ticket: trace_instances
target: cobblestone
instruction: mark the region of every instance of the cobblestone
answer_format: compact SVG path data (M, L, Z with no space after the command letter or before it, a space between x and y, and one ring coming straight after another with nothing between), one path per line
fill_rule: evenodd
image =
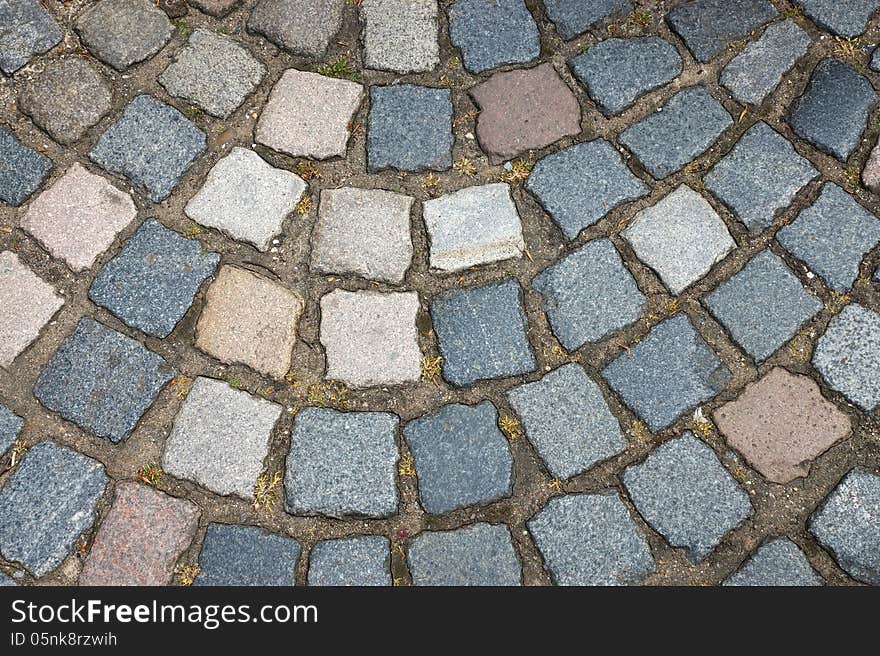
M21 205L24 201L36 191L52 167L51 161L43 155L23 144L11 133L7 129L0 127L0 200L14 207Z
M513 547L509 530L504 526L479 523L458 530L441 532L425 532L415 538L407 553L414 584L425 586L515 586L521 584L521 567Z
M0 404L0 455L6 452L15 442L24 426L24 420L4 405Z
M880 5L876 0L795 0L800 9L820 26L846 37L856 37L865 31L869 17Z
M377 536L357 536L351 538L323 541L315 545L311 552L308 580L310 586L390 586L392 582L390 571L390 545L388 539Z
M199 560L199 573L194 582L195 586L292 586L294 582L294 573L301 550L299 543L291 538L267 532L260 527L212 523L208 525Z
M365 64L368 68L406 73L431 71L440 63L438 37L438 9L436 0L366 0L360 3L361 17L364 23L364 37Z
M798 587L823 585L823 581L812 568L801 550L794 543L787 539L777 539L762 545L737 572L726 580L724 586L759 586L763 587L794 586Z
M596 26L600 23L610 18L621 17L633 10L633 4L628 0L595 0L587 3L568 0L545 0L544 5L549 19L555 24L558 34L564 39L568 40Z
M7 0L0 9L0 24L4 24L4 30L0 34L0 69L9 76L27 64L33 56L44 53L59 43L63 36L61 30L56 22L37 0Z
M510 0L500 3L490 0L459 0L448 7L450 38L452 44L461 48L465 66L471 73L480 73L503 65L527 63L539 57L541 49L538 28L523 0Z
M733 42L741 39L763 23L775 17L777 13L772 4L767 0L694 0L677 6L668 13L666 19L673 31L680 36L696 59L701 62L708 62L723 51Z
M101 0L78 16L75 26L84 44L94 56L117 70L122 71L151 57L159 51L170 39L173 28L167 16L152 3L147 0Z
M277 46L285 49L296 55L319 58L325 54L330 41L340 28L345 0L259 0L247 20L247 29L251 32L261 35Z

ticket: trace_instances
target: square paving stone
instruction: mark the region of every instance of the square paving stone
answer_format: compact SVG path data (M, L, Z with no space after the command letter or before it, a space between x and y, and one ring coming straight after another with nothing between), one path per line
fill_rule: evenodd
M664 178L677 171L706 151L733 122L728 111L701 86L685 88L671 98L661 109L625 130L619 137L620 143L630 149L639 159L651 175L658 180Z
M485 401L475 406L456 404L445 405L434 413L407 423L404 429L404 434L413 453L418 480L420 500L426 511L433 514L439 514L476 504L492 502L511 495L513 462L508 442L498 427L498 413L491 402Z
M580 0L544 0L544 5L549 19L555 24L557 33L565 40L569 40L582 33L596 26L601 22L612 17L622 17L633 10L633 4L628 0L591 0L587 2Z
M627 444L617 420L611 412L598 385L591 380L580 366L572 363L549 373L539 380L516 387L507 392L508 399L522 421L529 441L534 445L545 464L555 478L566 479L585 471L597 463L622 452Z
M686 185L681 185L677 189L654 205L639 212L622 233L640 259L654 269L673 294L677 295L708 273L715 264L722 259L737 246L723 221L704 197Z
M191 480L220 495L236 495L245 499L254 499L254 485L262 470L273 428L283 411L280 405L233 388L226 382L209 378L197 377L174 421L174 426L167 440L163 457L163 469L171 475Z
M286 49L293 54L313 58L319 58L323 56L331 39L340 29L346 0L259 0L247 20L247 28L250 32L262 35L278 47Z
M633 521L627 508L615 492L604 494L580 494L554 498L528 522L529 529L556 584L570 586L595 586L634 585L655 572L656 568L648 543Z
M640 317L646 301L612 243L607 238L589 242L546 269L533 279L532 286L542 296L544 308L554 334L566 350L573 351L587 343L601 341L617 330L635 321Z
M432 71L439 63L438 22L438 9L436 0L364 0L360 5L360 15L363 23L364 63L367 68L407 73Z
M33 56L46 52L61 41L63 34L57 23L37 0L6 0L0 7L0 25L4 26L0 34L0 69L9 76L28 63Z
M68 145L80 139L88 129L98 123L111 109L112 93L106 78L82 57L68 57L50 62L44 71L26 83L19 97L19 108L55 140L62 144Z
M287 69L272 89L256 127L256 141L273 149L291 156L324 159L335 157L345 157L350 133L349 126L364 97L364 87L358 83L294 69Z
M377 385L393 385L418 381L421 376L421 351L418 344L417 319L419 301L417 292L386 293L366 291L351 292L337 289L322 297L320 303L321 316L320 331L321 343L326 351L328 379L340 380L353 387L365 387Z
M758 122L746 132L730 153L723 158L705 178L705 187L732 209L736 216L753 231L765 229L771 225L776 215L790 205L797 192L819 173L812 164L797 153L789 141L763 122Z
M168 196L186 170L205 149L206 143L205 134L176 109L148 95L140 95L130 102L119 119L109 127L89 153L91 159L108 171L124 175L135 185L143 186L152 201L159 202Z
M0 404L0 455L6 452L14 443L17 439L25 423L23 419L15 414L4 405Z
M525 246L520 218L508 184L496 183L463 189L423 203L423 213L430 244L430 265L432 269L449 272L462 270L470 267L522 256Z
M197 586L294 586L295 571L301 550L299 543L292 538L270 533L260 527L209 523L199 559L200 571L193 584Z
M724 586L748 586L771 587L791 586L798 587L823 585L823 581L813 569L805 556L795 543L787 539L781 538L765 543L751 556L739 570L724 582Z
M454 140L452 129L452 103L450 90L403 84L390 86L373 86L370 90L370 108L367 131L367 155L369 172L376 172L388 168L414 172L429 170L441 171L452 167L452 148Z
M64 299L55 292L54 288L36 275L11 251L2 251L0 255L0 337L0 367L6 367L39 336L41 330L64 304Z
M145 60L156 54L170 39L173 27L165 13L148 0L102 0L87 9L77 18L75 25L84 46L98 59L120 71Z
M577 99L550 63L544 63L533 68L496 73L487 80L471 88L470 93L480 112L477 118L476 135L480 145L493 165L526 152L546 147L566 137L581 133L581 110Z
M758 40L747 45L742 53L733 58L723 70L719 81L732 92L733 97L743 104L760 105L767 96L777 87L782 78L806 52L811 42L810 36L792 20L786 20L769 26Z
M205 251L197 240L188 239L153 220L147 220L125 245L118 255L107 263L98 274L89 290L89 299L106 308L128 325L156 337L167 337L192 304L196 293L203 282L214 273L220 260L220 255Z
M880 369L880 314L857 304L850 304L842 312L831 320L826 332L819 340L812 359L813 365L831 388L843 394L851 401L870 413L880 405L880 378L877 374Z
M858 276L860 264L869 251L880 242L880 220L856 202L852 196L833 183L826 183L817 200L812 206L802 211L795 222L785 227L777 233L777 240L791 253L802 260L832 288L843 293L852 287Z
M306 407L296 414L291 434L291 446L287 459L285 480L286 508L289 513L311 515L319 514L337 517L352 515L374 517L384 517L396 512L398 507L398 492L396 487L397 465L399 457L396 441L399 419L393 414L381 412L343 412L324 408Z
M63 418L115 443L126 439L164 386L177 374L164 359L148 350L140 343L89 318L82 318L71 335L66 338L41 373L34 388L34 394L45 407L60 414Z
M374 189L341 188L322 190L317 220L312 235L311 266L313 270L329 273L355 274L368 279L397 283L402 283L412 262L413 250L410 216L414 198L389 191Z
M784 369L776 367L758 381L748 385L737 399L724 405L713 413L716 424L728 443L745 456L746 460L766 478L774 482L784 484L809 473L811 462L838 441L849 437L851 430L849 418L832 403L824 398L817 384L809 377L790 373Z
M525 188L534 195L568 239L574 239L585 228L593 225L622 203L647 195L649 188L625 166L621 156L609 142L599 139L590 142L578 144L549 155L538 161L525 183Z
M776 16L778 12L768 0L697 0L681 4L669 11L666 18L672 30L681 38L698 61L707 62L719 54L731 44L744 38L753 30Z
M176 561L192 541L198 528L199 508L190 501L172 497L144 485L128 482L119 482L113 504L97 533L78 580L80 586L163 586L171 584Z
M534 19L522 0L459 0L448 7L450 39L454 46L461 49L465 68L472 73L480 73L506 64L525 64L540 56L541 49L538 29Z
M266 72L265 66L252 56L247 49L230 38L202 29L196 29L191 35L188 42L176 55L174 60L159 77L159 81L169 94L195 103L211 115L226 118L239 107L262 80Z
M870 82L848 64L837 60L825 59L817 64L804 95L793 102L788 121L794 132L817 148L845 162L860 143L861 136L866 127L868 116L878 97Z
M610 386L647 424L651 431L663 430L688 411L718 394L730 378L730 372L704 341L685 315L678 315L655 326L648 335L630 349L630 353L623 353L610 363L601 374Z
M0 491L0 553L8 560L21 562L34 576L41 576L58 567L73 549L75 542L83 531L91 527L95 520L95 508L108 480L103 467L99 462L46 439L29 450Z
M266 251L270 248L273 237L281 233L284 220L294 209L308 187L307 183L294 173L273 167L252 150L234 146L228 155L219 160L210 171L204 184L199 191L187 204L184 210L187 216L202 225L217 229L234 239L250 243L259 250Z
M610 38L600 42L568 62L572 72L586 88L589 95L605 115L619 113L630 107L639 97L670 82L682 72L682 60L674 46L657 36L626 39Z
M701 561L718 545L727 533L745 520L753 511L749 498L719 461L714 451L687 431L683 436L665 442L651 453L644 462L630 466L622 474L623 482L640 514L674 547L684 547L691 562Z
M207 292L205 306L197 325L195 345L200 349L224 362L244 364L279 379L284 377L289 371L298 322L304 308L303 300L293 291L267 278L237 267L223 266Z
M92 173L75 162L68 171L32 201L22 220L22 228L34 236L54 257L62 259L75 271L82 271L91 267L99 256L111 247L118 234L137 217L137 209L130 195L118 189L102 176Z
M821 27L845 37L856 37L865 31L869 18L880 5L877 0L794 0L800 9L811 19Z
M348 538L318 542L311 551L308 575L308 586L392 586L390 567L390 544L387 538L379 536L357 536Z
M419 586L519 586L522 578L521 566L513 546L509 530L506 526L480 523L456 530L439 532L424 532L415 537L406 553L414 585Z
M46 157L18 141L16 137L4 127L0 127L0 200L11 206L16 207L20 205L37 189L52 167L52 162Z
M441 295L432 302L430 312L438 339L442 362L443 377L453 385L466 386L480 380L513 376L534 371L537 365L526 332L526 318L524 313L521 288L515 280L509 279L481 287L452 290Z
M758 254L739 272L724 282L714 291L705 298L705 304L730 333L736 342L752 357L760 363L792 338L802 326L819 312L823 305L812 293L805 289L796 277L780 258L767 249Z
M808 528L822 546L830 550L840 566L856 579L872 585L880 585L880 475L863 469L855 469L848 474L810 518Z

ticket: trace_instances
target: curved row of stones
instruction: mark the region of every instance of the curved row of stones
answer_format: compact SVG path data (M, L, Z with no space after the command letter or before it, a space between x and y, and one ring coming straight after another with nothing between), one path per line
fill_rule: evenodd
M822 584L816 565L832 580L880 583L880 482L875 409L880 405L880 300L876 286L880 222L872 211L880 182L880 152L870 152L857 192L846 165L866 158L863 136L878 98L873 74L858 65L863 34L880 2L701 0L677 3L664 17L650 12L655 3L494 0L363 0L350 8L344 0L192 0L208 27L191 28L145 0L98 0L62 20L32 0L11 0L0 9L0 66L24 116L0 130L0 198L5 204L0 262L0 363L10 397L35 356L41 363L31 391L66 440L36 434L15 411L0 405L0 546L6 583L33 581L71 567L80 584L168 584L188 561L198 584L512 584L548 580L561 584L628 584L650 579L678 550L696 568L739 531L739 565L720 575L730 584ZM247 44L267 39L283 62L323 59L350 13L360 22L364 68L419 78L369 85L326 67L314 72L261 60ZM166 479L107 474L108 461L163 403L173 412L160 458ZM770 493L814 487L831 491L807 510L806 532L790 523L750 544L743 527L764 521L751 477L763 478ZM324 282L313 310L307 292L262 263L278 262L294 217L315 192L317 209L307 251L307 275ZM326 181L311 162L350 157L356 132L365 131L363 175L398 172L379 183L396 191ZM297 385L298 344L323 353L322 376L336 385L310 385L302 408L286 404ZM76 302L31 269L51 258L87 285L87 298ZM528 193L558 230L563 247L546 249L524 228ZM431 411L403 421L390 399L420 387L434 394ZM443 193L430 172L420 183L428 199L402 192L408 174L454 169L460 189ZM847 440L852 446L848 468L826 483L813 471ZM176 341L184 334L217 365L183 371ZM283 471L283 506L258 514L268 476ZM812 56L808 84L778 121L789 80ZM503 163L500 183L454 158L463 138L488 171ZM70 304L77 315L42 360L39 345ZM535 276L506 273L510 262L534 261L531 250L551 252ZM516 491L520 460L531 458L540 490ZM76 156L53 162L31 122ZM148 73L122 103L113 87L146 66ZM321 519L293 530L265 530L287 515ZM518 524L491 509L525 495ZM415 531L393 521L403 503L418 509ZM230 145L226 121L254 127L239 145ZM185 235L163 224L176 211L197 227ZM441 61L445 29L463 64ZM208 150L217 152L203 178L187 182ZM270 77L276 78L263 107L248 105ZM422 249L435 282L420 290ZM243 372L253 384L218 380L217 372ZM349 401L367 388L380 388L380 401ZM580 53L558 63L546 43ZM448 78L455 67L474 84L463 90ZM317 340L301 334L309 312L317 324ZM460 93L477 108L462 119ZM229 240L246 244L233 251L210 248ZM187 10L179 3L159 4L176 17ZM611 132L583 130L605 117Z

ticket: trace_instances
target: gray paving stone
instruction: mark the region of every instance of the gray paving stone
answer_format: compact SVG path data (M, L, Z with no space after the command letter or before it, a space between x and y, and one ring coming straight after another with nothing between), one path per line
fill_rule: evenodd
M855 469L848 474L810 518L808 528L823 546L831 551L839 565L856 579L872 585L880 585L880 475L863 469Z
M641 96L670 82L682 72L682 60L674 46L659 37L641 37L625 39L610 38L600 42L568 62L572 72L584 86L601 111L606 114L617 114L628 108Z
M813 569L805 556L795 543L785 538L781 538L765 543L747 560L741 568L724 582L724 586L759 586L763 587L774 586L823 586L823 581Z
M795 221L778 232L777 240L791 253L802 260L832 288L843 293L851 287L858 277L860 263L869 251L880 242L880 220L857 203L852 196L833 183L825 183L819 197L812 206L802 211Z
M72 550L79 535L95 522L95 506L108 480L101 463L49 440L45 440L29 450L0 491L0 551L5 559L21 562L34 576L41 576L59 566Z
M604 494L580 494L554 498L527 523L556 585L591 586L633 585L655 572L656 566L647 542L633 521L626 507L617 494L611 492Z
M651 175L660 180L675 172L707 150L733 122L728 111L701 86L685 88L674 96L659 110L625 130L619 137L619 141L636 155Z
M0 587L17 585L14 579L2 572L0 572Z
M832 155L842 161L846 161L859 144L862 133L865 129L870 109L875 105L878 97L869 81L846 63L826 58L817 64L804 94L793 103L788 120L794 132L820 150Z
M450 90L402 84L391 86L374 86L370 88L371 103L367 131L367 155L369 172L376 172L388 168L394 168L404 171L444 170L452 167L452 103Z
M247 31L261 35L277 46L285 49L296 55L314 58L319 58L323 56L331 39L341 27L345 0L259 0L247 20Z
M509 530L505 526L480 523L456 530L441 532L425 532L417 535L406 553L414 585L421 586L516 586L521 584L521 568L512 543Z
M390 570L390 544L387 538L379 536L358 536L349 538L317 542L311 551L308 575L308 586L388 586L393 585Z
M219 254L206 252L197 240L187 239L154 220L147 220L125 245L118 255L107 263L97 275L89 291L89 299L109 310L128 325L156 337L167 337L192 304L196 293L203 282L213 274L220 260Z
M509 279L480 287L453 290L440 295L431 303L430 310L443 360L442 365L443 377L453 385L466 386L483 379L508 377L533 371L537 365L526 334L526 322L520 288L516 280Z
M593 141L572 146L549 155L537 162L525 184L525 188L534 195L568 239L575 239L582 229L593 225L622 203L644 196L649 192L648 187L628 169L621 156L609 142L599 139Z
M193 584L197 586L293 586L295 571L301 550L299 543L292 538L272 533L255 526L232 525L209 523L199 559L200 571Z
M538 57L541 50L537 25L522 0L459 0L448 7L450 38L453 45L461 49L465 68L473 73L480 73L506 64L525 64Z
M871 70L880 71L880 48L875 48L872 55L869 66L870 66Z
M657 431L667 427L687 411L717 395L730 379L730 372L704 341L685 315L679 314L656 325L648 335L630 349L630 353L623 353L610 363L601 374L614 391L646 422L651 431Z
M0 127L0 200L14 207L21 205L40 185L52 167L52 163L47 157L20 143L13 134L3 127Z
M563 39L568 40L596 26L601 22L609 18L621 17L633 10L633 4L628 0L593 0L586 2L579 0L544 0L544 5L549 19L555 24L557 32Z
M721 84L731 90L732 94L740 103L758 105L777 87L782 78L807 51L811 40L808 34L792 20L787 20L769 26L758 40L747 45L742 53L733 58L723 70L720 79Z
M617 420L611 412L598 385L591 380L579 365L572 363L563 366L545 375L542 379L516 387L506 393L514 410L522 420L526 435L536 449L552 475L559 479L568 479L623 451L627 444Z
M438 22L438 8L436 0L364 0L360 5L360 13L364 26L363 38L365 55L364 60L366 68L408 73L432 71L439 63Z
M97 58L120 71L152 57L167 43L173 30L172 25L165 13L148 0L102 0L81 13L76 20L75 27L85 47Z
M694 562L703 560L721 541L727 533L752 514L753 509L748 497L718 460L712 449L686 431L683 436L665 442L651 453L643 463L630 466L623 473L623 482L639 512L672 546L685 548L688 558Z
M139 95L128 104L119 119L107 129L89 153L91 159L108 171L125 175L132 183L146 188L147 194L152 201L159 202L168 196L186 170L206 148L205 134L176 109L148 95Z
M727 329L738 344L752 357L759 362L767 358L795 335L800 328L821 310L823 305L815 296L804 288L800 282L780 258L768 249L758 254L736 274L724 282L705 298L705 303L712 313Z
M338 517L351 515L377 517L387 516L397 511L398 495L396 486L397 464L399 457L395 438L399 420L394 414L379 412L343 412L324 408L308 407L299 411L294 420L285 476L286 508L290 514L319 515Z
M17 439L20 432L24 426L24 420L20 417L16 415L4 405L0 404L0 455L6 452L13 444Z
M151 405L162 388L176 373L164 359L148 350L140 343L89 318L82 318L71 335L66 338L41 373L34 388L34 394L44 406L84 429L117 443L128 437L142 416Z
M821 27L845 37L854 37L863 33L866 29L868 20L873 13L880 5L877 0L794 0L804 13Z
M880 368L880 314L857 304L850 304L842 312L831 320L825 334L819 340L812 359L813 365L823 377L828 385L868 412L872 411L880 405L880 378L876 375Z
M769 0L696 0L676 6L667 14L666 19L673 31L682 38L690 51L698 61L707 62L727 48L731 43L741 40L752 30L776 16L777 12Z
M0 25L4 26L0 34L0 69L9 76L28 63L33 56L47 51L60 42L63 36L61 30L56 22L37 0L6 0L0 7Z
M754 232L769 227L777 214L790 205L797 192L819 173L808 161L797 153L789 141L763 122L758 122L746 132L730 153L723 158L704 179L706 188L732 209L736 216Z
M498 413L491 402L485 401L475 406L456 404L445 405L436 412L407 423L403 431L414 457L421 502L426 511L433 514L440 514L471 505L491 502L510 495L512 491L513 460L507 440L498 427Z

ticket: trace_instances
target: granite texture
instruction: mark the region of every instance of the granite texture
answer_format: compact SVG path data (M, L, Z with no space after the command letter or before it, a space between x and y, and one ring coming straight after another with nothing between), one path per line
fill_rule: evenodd
M459 0L448 7L450 40L454 46L461 49L465 68L472 73L480 73L504 65L528 63L538 57L541 51L539 31L534 19L522 0Z
M0 70L10 76L28 63L32 57L46 52L56 45L62 40L63 34L58 24L37 0L6 0L0 7L0 25L4 26L0 34Z
M308 586L392 586L390 567L390 544L387 538L379 536L356 536L349 538L321 541L312 548L308 573Z
M341 27L345 0L259 0L247 19L247 31L263 36L275 45L288 51L294 55L313 58L320 58L324 55L331 40Z
M19 206L36 191L53 166L48 158L22 143L9 131L4 127L0 127L0 200L13 207Z
M609 19L619 18L631 12L634 7L630 0L591 0L587 2L580 0L544 0L544 6L548 17L555 25L557 33L565 40L569 40Z
M521 567L514 549L509 531L505 526L477 523L454 531L436 532L424 532L414 538L407 552L407 557L414 585L419 586L516 586L521 584Z
M101 0L81 13L76 19L75 26L83 45L98 59L116 69L122 71L155 55L170 39L173 27L165 13L148 0Z
M805 556L795 543L785 538L780 538L765 543L744 563L742 567L724 582L724 586L794 587L817 586L823 585L823 581L813 569Z
M701 62L708 62L733 43L741 40L757 27L775 17L778 12L768 0L695 0L680 4L668 12L666 19L670 27L685 43L696 59Z
M440 63L438 35L438 6L436 0L365 0L360 3L360 15L364 25L363 38L365 56L364 60L366 68L406 73L430 72Z
M200 571L193 584L198 586L294 586L294 574L301 550L299 543L292 538L268 532L260 527L214 523L209 523L199 558Z

